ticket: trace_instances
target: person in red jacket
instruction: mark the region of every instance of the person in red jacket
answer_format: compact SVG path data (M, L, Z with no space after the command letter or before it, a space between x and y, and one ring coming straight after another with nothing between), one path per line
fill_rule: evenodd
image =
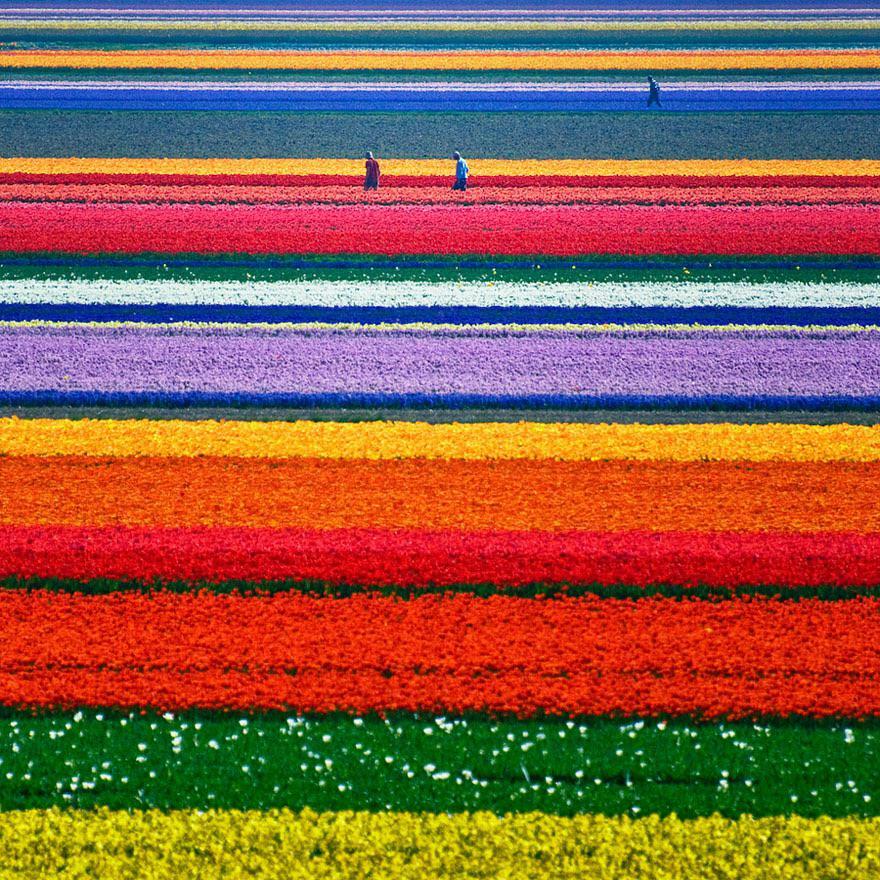
M364 184L364 190L377 190L379 185L380 169L378 161L374 159L372 152L367 152L365 165L366 173Z

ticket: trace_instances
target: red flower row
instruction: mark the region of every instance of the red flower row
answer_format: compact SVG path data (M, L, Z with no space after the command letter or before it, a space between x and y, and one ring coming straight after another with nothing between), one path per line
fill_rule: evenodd
M485 187L506 188L533 187L551 188L564 187L625 187L630 188L668 186L683 188L723 187L727 188L756 187L764 189L799 187L862 187L875 191L880 187L880 177L867 175L648 175L642 176L626 175L581 176L559 175L480 175L471 179L469 187L477 191ZM56 174L0 173L0 185L15 184L118 184L172 186L234 185L280 187L356 187L363 184L363 175L356 176L336 174L293 175L263 174L203 174L97 173L62 173ZM447 187L451 184L449 175L398 175L382 174L381 188L414 187Z
M593 253L670 254L880 254L880 206L692 207L668 206L394 206L376 205L326 206L96 205L44 203L0 203L0 250L84 252L190 252L436 254L480 253L570 255Z
M836 187L685 186L646 187L641 185L580 187L568 186L482 186L471 189L466 195L450 191L449 187L397 186L383 187L377 192L366 192L358 185L281 185L277 186L210 184L183 186L158 182L150 184L86 183L20 184L0 184L0 201L67 202L235 204L423 204L530 204L543 205L586 204L591 205L658 204L698 206L716 204L736 205L837 204L865 205L880 202L880 187Z
M146 705L173 710L192 706L315 711L429 710L593 714L690 714L737 717L755 714L880 715L880 599L854 599L849 602L742 600L720 602L663 600L521 599L507 597L425 596L407 601L365 596L323 600L296 594L257 597L131 593L92 597L14 591L0 596L0 697L5 705Z
M541 582L545 583L714 586L733 587L760 584L779 586L863 586L880 584L880 535L843 533L790 534L764 531L755 533L621 532L479 532L361 529L316 530L212 527L159 529L0 526L0 576L50 577L79 579L114 578L204 580L321 580L339 583L424 586L429 584L488 583L510 586Z

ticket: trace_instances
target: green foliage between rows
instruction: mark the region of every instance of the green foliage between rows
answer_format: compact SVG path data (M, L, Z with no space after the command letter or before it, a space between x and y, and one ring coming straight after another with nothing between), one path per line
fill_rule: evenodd
M621 111L570 113L554 111L521 111L489 112L449 111L430 112L402 110L396 112L183 110L177 111L104 111L11 109L0 111L5 156L247 157L360 157L368 145L386 158L427 158L447 155L453 147L469 158L547 158L686 159L697 158L804 159L879 158L876 112L703 111L666 113Z
M861 256L849 267L841 266L842 258L802 257L790 266L788 259L777 262L739 257L610 257L598 255L578 260L490 257L474 259L431 256L398 258L336 255L329 257L317 255L182 255L140 254L133 258L108 255L83 256L29 255L27 260L16 254L0 253L0 280L29 279L99 280L125 279L201 281L377 281L553 283L731 282L762 283L784 282L815 283L876 283L880 260Z
M698 724L688 719L618 720L600 718L523 720L397 714L386 717L252 715L199 712L157 714L93 710L35 715L7 710L0 722L0 809L46 808L50 806L132 808L290 808L454 811L484 809L500 812L537 810L566 815L583 812L638 815L675 813L687 817L710 814L876 815L880 804L880 723L785 721Z
M791 601L806 599L837 601L863 596L880 596L880 585L784 587L776 585L746 585L733 588L709 585L685 586L674 584L633 585L629 584L578 584L537 582L514 586L501 586L491 583L466 583L418 586L345 583L317 580L228 580L220 581L150 580L99 578L85 581L73 579L12 576L0 579L0 590L22 590L95 595L106 595L119 592L157 592L190 593L207 592L220 594L271 595L295 592L317 596L344 597L359 594L390 596L408 599L421 595L458 593L484 597L501 594L527 598L564 596L629 599L661 596L671 598L700 598L709 601L722 601L738 596L762 596Z

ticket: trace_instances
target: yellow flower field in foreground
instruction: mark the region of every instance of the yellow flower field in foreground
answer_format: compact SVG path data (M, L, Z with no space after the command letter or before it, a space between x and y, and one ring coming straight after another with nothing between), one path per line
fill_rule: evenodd
M718 816L684 821L675 817L634 819L587 814L568 819L534 812L498 817L490 813L461 814L268 812L208 811L161 812L65 811L53 809L0 813L0 878L84 878L157 880L161 878L258 878L262 880L335 880L370 876L390 880L460 880L464 878L632 880L639 877L667 880L690 878L742 880L850 880L880 876L880 819L841 819L788 817L724 819Z

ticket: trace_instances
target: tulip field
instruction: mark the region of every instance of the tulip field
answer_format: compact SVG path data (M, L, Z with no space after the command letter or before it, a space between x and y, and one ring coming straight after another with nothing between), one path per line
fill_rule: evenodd
M171 0L0 0L0 877L470 880L772 880L880 878L880 9L830 0L821 4L578 0L567 2ZM452 190L457 150L471 168L467 191ZM378 190L363 188L367 150L382 167ZM648 75L659 82L660 105L648 106Z

